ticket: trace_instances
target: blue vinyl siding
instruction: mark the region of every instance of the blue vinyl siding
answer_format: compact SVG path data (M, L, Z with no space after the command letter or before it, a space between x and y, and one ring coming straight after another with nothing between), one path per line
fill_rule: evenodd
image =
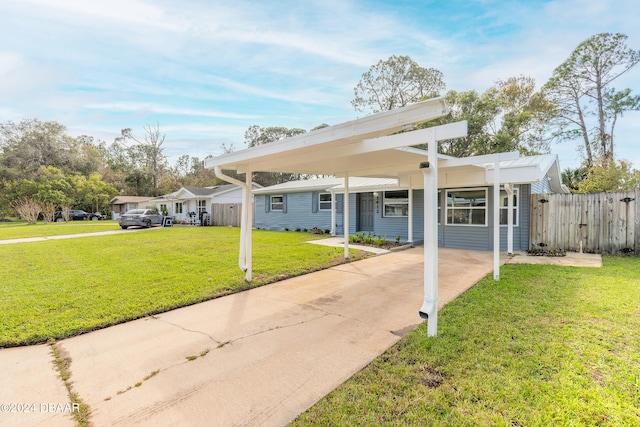
M286 212L280 211L270 211L266 212L265 203L268 203L269 195L255 195L255 201L254 226L259 229L280 230L287 228L291 230L300 229L311 229L316 227L322 230L327 230L331 228L331 212L318 210L314 213L312 207L312 201L313 197L311 192L303 193L290 193L286 194Z
M291 230L317 227L323 230L331 229L331 211L314 209L313 204L317 203L318 195L311 192L286 193L286 212L278 211L267 212L265 204L269 199L269 195L260 194L255 196L255 228L281 230L287 228ZM493 250L493 194L492 187L487 187L487 226L453 225L446 225L446 188L440 192L441 209L438 230L438 243L441 247L465 249L486 250ZM370 234L384 236L390 241L399 236L401 241L408 241L408 217L383 217L382 195L381 191L378 195L379 204L374 213L374 231ZM518 226L514 226L514 250L527 250L529 245L529 225L531 185L520 185L518 198L519 208ZM419 244L424 241L424 190L413 190L413 242ZM343 235L344 194L336 194L336 235ZM358 216L357 207L357 195L353 193L349 195L350 211L350 219L349 234L355 234ZM502 225L500 236L501 251L507 251L507 227Z

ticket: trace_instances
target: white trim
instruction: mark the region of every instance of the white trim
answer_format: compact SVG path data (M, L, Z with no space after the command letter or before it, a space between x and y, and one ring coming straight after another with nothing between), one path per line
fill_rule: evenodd
M513 213L515 210L515 217L516 221L512 225L515 227L519 227L520 209L520 188L511 186L507 184L500 190L500 201L499 216L501 222L501 216L503 210L511 211L511 217L513 220ZM507 199L507 206L502 206L503 198L502 193L505 192L505 196L508 197L507 187L509 187L513 195L515 195L516 204L513 206L513 196L511 200ZM507 217L507 223L500 223L500 227L509 227L509 214Z
M466 188L451 188L443 189L446 191L445 196L446 200L445 211L445 219L444 224L447 226L476 227L487 227L488 225L489 208L488 197L488 187L468 187ZM468 208L462 207L456 208L455 206L450 208L448 203L450 191L454 192L457 191L461 192L466 191L480 191L481 189L485 194L485 205L482 207L477 207L469 206ZM449 217L448 213L450 209L454 210L458 209L461 210L470 209L470 218L471 222L473 218L473 211L484 209L485 212L483 224L464 223L449 223Z
M399 189L397 190L387 190L383 191L382 202L382 216L385 218L407 218L409 215L410 201L409 190L403 189ZM391 202L387 204L392 205L407 205L407 215L387 215L386 210L387 201L386 192L403 192L407 190L406 202ZM392 200L394 199L389 199Z
M274 194L276 195L271 195L269 201L269 211L272 212L284 212L284 195L282 194ZM273 199L278 197L282 200L279 202L274 202L274 200ZM274 205L280 205L280 208L274 208Z
M332 210L333 202L333 193L329 192L322 192L318 194L318 211L328 211ZM328 195L330 200L326 201L328 200L323 201L321 200L323 195ZM329 207L327 208L322 208L322 206L323 202L324 204L329 203Z

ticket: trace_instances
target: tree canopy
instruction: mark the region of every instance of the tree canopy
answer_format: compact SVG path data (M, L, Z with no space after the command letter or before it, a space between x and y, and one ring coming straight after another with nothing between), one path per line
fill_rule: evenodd
M248 147L253 147L281 140L285 138L306 133L304 129L297 128L275 127L261 127L257 125L251 125L245 133L245 142ZM264 172L255 172L253 181L263 186L267 186L303 178L302 174L294 173Z
M549 152L549 145L544 133L545 125L553 113L553 105L541 94L535 91L535 81L532 77L521 76L497 81L494 85L481 94L473 90L464 92L449 91L444 97L450 108L449 115L427 123L423 126L429 127L464 120L468 122L468 137L441 142L439 148L441 153L459 157L511 151L517 151L527 155Z
M373 113L399 108L413 102L438 96L446 88L442 72L434 68L422 68L412 59L408 56L393 56L385 60L381 60L362 75L361 79L354 89L355 97L351 105L358 111L365 111L369 110Z
M557 67L548 83L544 86L543 90L557 106L557 115L554 121L554 135L560 142L579 140L584 151L587 167L593 167L600 158L608 166L614 158L614 133L616 122L625 112L640 109L640 96L631 94L630 89L618 90L612 85L619 77L637 65L640 60L640 51L629 48L626 43L628 36L621 34L601 33L593 36L580 43L567 60Z

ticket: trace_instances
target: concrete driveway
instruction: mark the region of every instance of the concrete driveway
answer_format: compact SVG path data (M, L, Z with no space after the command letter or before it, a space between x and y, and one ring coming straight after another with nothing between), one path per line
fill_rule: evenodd
M418 316L423 294L422 248L413 248L351 263L229 296L60 341L55 346L69 360L73 390L91 409L91 422L96 426L160 426L206 425L277 426L286 424L387 349L422 321ZM14 410L29 408L28 412L7 412L5 405L0 415L0 425L75 425L68 410L68 392L54 370L49 345L0 350L0 364L4 371L0 403L15 403ZM441 307L492 271L492 252L440 249L440 275L439 294Z

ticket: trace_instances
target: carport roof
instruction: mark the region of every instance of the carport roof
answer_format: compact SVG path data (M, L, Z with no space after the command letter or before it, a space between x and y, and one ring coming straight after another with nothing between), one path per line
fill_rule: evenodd
M427 142L428 135L437 132L434 128L402 133L391 137L387 136L405 130L411 130L415 125L429 121L447 114L448 110L443 98L435 98L396 109L376 114L341 124L320 129L307 133L267 144L246 149L205 160L205 167L210 168L220 167L225 170L234 170L240 173L253 172L284 172L343 176L347 174L354 176L397 177L406 172L417 170L420 162L425 161L426 151L402 148ZM466 122L452 129L454 132L466 134ZM451 133L447 133L448 128L444 127L439 138L456 137Z
M233 170L239 173L254 172L281 172L390 179L398 179L398 186L417 188L422 187L422 175L419 164L430 160L427 151L411 147L417 145L466 136L466 122L460 122L413 131L415 125L426 122L447 114L448 108L442 98L435 98L396 109L380 113L267 144L246 149L205 160L205 167ZM438 154L438 188L485 185L494 184L493 175L494 163L499 162L501 170L500 182L514 184L539 182L547 176L554 192L566 192L561 183L557 157L552 155L542 156L522 157L515 152L460 158ZM288 187L282 190L296 191Z

